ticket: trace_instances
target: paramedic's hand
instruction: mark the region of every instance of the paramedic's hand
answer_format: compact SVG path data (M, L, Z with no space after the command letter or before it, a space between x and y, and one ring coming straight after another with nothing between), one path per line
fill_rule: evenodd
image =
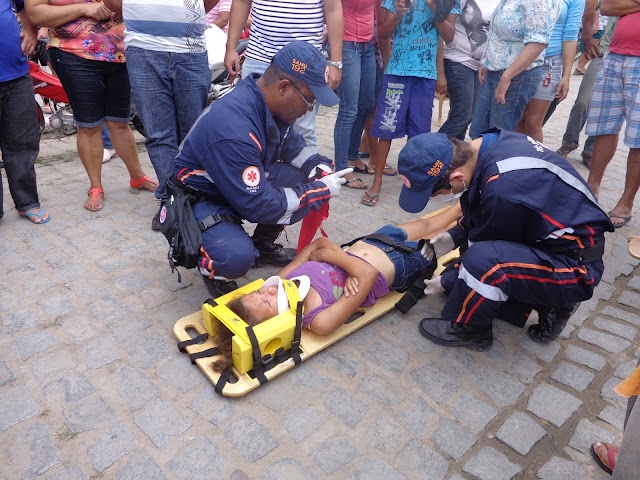
M439 276L429 280L425 279L423 283L427 286L424 290L425 295L431 295L441 293L445 291L441 283L441 276Z
M326 176L319 180L319 182L324 183L329 189L332 197L339 195L341 186L346 183L346 179L343 178L344 176L353 172L353 168L348 168Z
M442 232L429 241L433 246L437 259L456 248L455 247L451 234L447 232Z
M358 292L358 281L357 277L349 276L346 281L344 288L344 294L347 298L351 296L351 297L355 296Z
M327 175L333 173L333 172L332 168L328 165L324 164L318 164L311 172L308 177L309 179L318 180Z
M430 243L428 244L425 243L422 248L420 253L427 261L431 262L433 259L435 255L434 248Z

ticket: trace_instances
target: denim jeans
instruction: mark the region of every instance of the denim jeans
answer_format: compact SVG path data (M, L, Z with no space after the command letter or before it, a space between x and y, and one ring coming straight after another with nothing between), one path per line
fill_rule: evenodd
M336 171L348 168L347 160L357 160L358 149L366 120L375 104L375 93L376 73L373 41L365 42L345 42L343 44L343 61L342 78L337 90L340 101L334 131Z
M304 137L308 147L313 148L317 154L316 118L319 105L316 103L314 110L306 113L295 122L293 126L294 130ZM255 60L246 57L242 69L242 78L246 78L251 74L257 74L262 75L270 65L267 63Z
M0 83L0 149L3 158L9 189L17 211L22 214L28 210L40 207L37 189L36 176L34 165L39 152L40 133L36 110L36 105L31 77L27 74L16 79ZM3 183L0 177L0 219L3 215Z
M444 64L450 107L448 117L446 121L439 130L440 133L444 133L451 137L455 137L463 141L468 127L471 122L481 86L477 72L463 64L448 59L444 59Z
M499 128L514 132L526 106L537 90L542 77L543 67L539 66L518 74L511 82L505 96L505 104L498 104L495 98L495 92L504 70L496 71L488 71L481 88L474 115L472 121L469 134L472 139L477 138L480 133L490 128Z
M102 136L103 148L106 149L113 149L113 145L112 144L109 130L106 124L107 123L104 123L102 129Z
M603 64L603 57L598 57L591 61L586 70L581 82L575 102L571 110L565 133L562 141L562 145L571 149L576 149L579 145L579 136L587 120L589 106L597 74L600 70ZM594 137L590 137L585 144L583 153L588 153L589 158L593 149Z
M128 70L136 108L144 126L147 138L145 144L158 179L159 186L155 194L161 201L167 197L165 184L173 172L173 165L179 146L207 104L207 96L211 78L206 52L198 53L177 53L154 51L129 46L126 51Z

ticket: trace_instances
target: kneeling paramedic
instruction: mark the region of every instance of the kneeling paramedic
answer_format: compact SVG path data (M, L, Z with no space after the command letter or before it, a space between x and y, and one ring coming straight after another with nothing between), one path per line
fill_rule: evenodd
M254 76L244 79L228 94L208 107L196 122L181 146L174 168L175 177L170 180L167 188L183 189L198 199L191 207L202 232L202 243L198 264L210 294L216 296L238 288L233 280L242 276L255 264L286 265L295 257L295 250L285 248L274 242L286 225L299 222L310 209L317 209L338 193L348 171L332 173L332 161L307 147L303 137L290 128L295 120L314 108L316 101L328 107L337 104L339 99L325 81L326 60L319 51L306 42L296 41L288 44L279 51L262 77ZM241 224L243 219L258 224L252 237L248 236Z
M611 222L580 175L564 158L527 136L495 128L468 143L436 133L424 134L409 140L399 157L398 167L404 183L398 204L405 210L416 214L423 209L431 196L447 194L460 200L463 215L450 230L431 239L436 256L440 256L467 242L468 247L457 264L434 279L425 281L427 294L447 292L448 298L439 318L425 318L420 323L421 334L435 343L447 346L463 346L479 351L489 348L493 341L491 324L495 317L523 327L532 309L538 311L539 323L528 327L529 338L540 343L547 343L557 338L580 302L591 297L603 274L604 232L614 230Z

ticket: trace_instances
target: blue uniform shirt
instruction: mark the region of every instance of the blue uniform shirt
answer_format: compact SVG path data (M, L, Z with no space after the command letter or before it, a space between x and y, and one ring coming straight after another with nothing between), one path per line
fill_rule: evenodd
M23 76L28 73L29 69L27 58L21 50L20 28L12 9L12 4L15 3L16 11L20 12L23 8L24 4L23 0L5 1L3 0L0 4L0 46L0 82L10 81Z

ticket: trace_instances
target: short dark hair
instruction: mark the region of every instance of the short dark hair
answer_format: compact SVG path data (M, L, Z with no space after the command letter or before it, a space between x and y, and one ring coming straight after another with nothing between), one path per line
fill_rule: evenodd
M473 155L473 150L468 142L463 141L453 137L448 137L448 139L453 145L453 150L452 159L449 165L448 169L435 186L433 187L432 194L440 190L452 188L449 179L450 174L456 169L466 164Z
M281 70L272 63L271 63L262 76L262 80L266 86L270 86L278 81L283 80L287 80L291 83L300 88L295 79Z

